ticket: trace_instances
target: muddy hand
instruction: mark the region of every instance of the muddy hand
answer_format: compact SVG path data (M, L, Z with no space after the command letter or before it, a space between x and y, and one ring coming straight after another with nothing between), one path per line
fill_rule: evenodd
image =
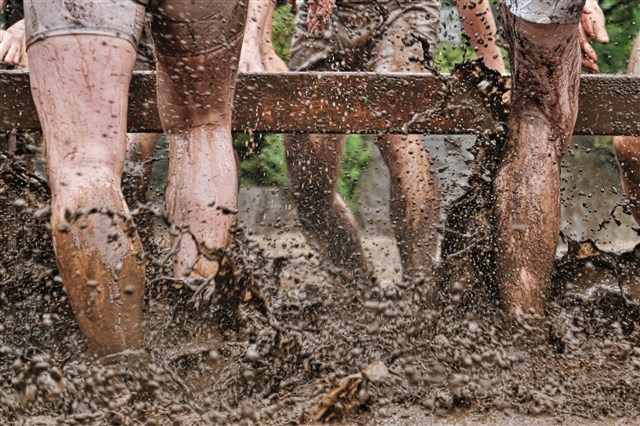
M333 7L335 4L335 0L309 0L309 9L307 17L307 25L309 31L313 31L316 27L321 31L323 30L330 17Z
M597 0L587 0L584 8L580 23L579 36L579 41L583 55L582 64L588 70L595 73L599 72L599 68L596 62L598 58L597 54L591 45L590 40L594 37L599 43L606 44L610 41L606 30L604 13L599 6Z
M24 53L24 39L25 35L24 28L24 19L6 30L0 30L0 61L4 62L10 65L20 65L25 58L23 55Z

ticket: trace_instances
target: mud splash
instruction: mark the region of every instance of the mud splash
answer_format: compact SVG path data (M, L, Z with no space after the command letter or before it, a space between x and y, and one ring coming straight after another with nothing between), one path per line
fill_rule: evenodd
M0 422L4 424L292 424L317 420L389 424L433 423L499 415L509 419L562 419L637 418L640 414L640 341L636 272L640 266L640 249L621 254L607 253L588 243L571 243L568 253L556 262L555 280L547 299L547 318L516 321L504 315L486 287L476 285L489 268L476 263L488 249L471 231L491 226L483 212L490 204L474 203L473 221L449 222L453 234L466 236L448 247L465 273L439 281L427 277L393 284L372 278L352 278L330 268L312 250L281 238L277 244L288 245L290 255L281 256L259 244L256 238L238 229L228 255L238 281L245 290L237 307L215 303L215 291L194 283L170 278L169 248L147 236L148 278L145 304L146 353L129 353L116 358L100 360L89 358L53 262L47 219L48 190L30 165L29 155L3 155L0 159L0 199L4 229L0 273ZM158 211L142 208L136 215L148 225L148 234L164 235L170 230ZM475 176L470 187L482 201L486 180ZM476 159L498 146L484 141L477 149Z

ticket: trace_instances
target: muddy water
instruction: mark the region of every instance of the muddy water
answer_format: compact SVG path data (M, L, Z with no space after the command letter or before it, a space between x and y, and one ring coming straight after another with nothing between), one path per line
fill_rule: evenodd
M375 278L352 277L332 269L304 242L292 212L273 190L243 190L241 223L252 228L238 234L231 254L250 296L235 311L204 303L195 287L169 279L165 226L158 219L145 238L150 259L145 309L147 352L104 361L89 358L56 272L46 226L47 189L26 168L15 167L16 160L1 160L3 225L17 226L4 242L0 284L0 424L287 424L330 418L342 424L549 424L568 421L577 424L635 424L640 413L640 350L638 328L640 316L631 290L637 288L632 271L640 265L632 252L620 257L585 246L570 247L568 255L558 261L558 273L548 301L548 317L515 323L488 302L462 308L456 290L435 308L431 302L433 282L428 278L414 282L402 281L393 240L373 220L376 214L384 218L385 200L371 198L374 214L363 207L363 223L367 228L366 248L377 267ZM606 188L617 186L614 168L567 165L565 180L578 182L587 175L599 176L592 190L576 188L564 193L565 200L580 206L566 217L565 231L577 237L590 232L612 210L599 204L621 199ZM464 186L463 173L469 157L454 144L442 142L449 160L437 168L459 173L442 185L447 195ZM595 236L608 243L621 239L613 222ZM320 400L339 388L345 390L322 407ZM381 362L386 368L374 375L363 373ZM594 210L586 222L580 208ZM570 174L581 167L589 172Z

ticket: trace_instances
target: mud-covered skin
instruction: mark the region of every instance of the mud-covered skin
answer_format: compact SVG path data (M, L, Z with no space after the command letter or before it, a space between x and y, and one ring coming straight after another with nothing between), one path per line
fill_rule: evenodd
M48 178L52 192L51 219L54 245L61 276L91 353L101 355L141 348L143 343L142 304L145 279L145 264L140 241L121 190L121 177L125 160L126 140L127 93L136 57L135 42L142 28L141 7L129 2L111 12L103 2L91 2L86 8L68 3L26 1L27 28L31 29L29 55L38 57L31 64L32 90L43 128ZM231 143L230 112L246 8L243 2L218 2L214 8L204 1L184 3L167 0L157 5L152 26L156 45L162 44L157 60L158 104L161 120L170 144L171 174L167 190L167 211L178 229L190 231L173 233L177 253L173 259L176 276L191 275L196 278L212 278L218 270L218 259L209 254L229 244L237 196L237 171ZM45 13L51 26L39 28L34 19ZM212 19L217 25L196 31ZM180 36L185 43L175 44Z
M24 167L19 158L0 157L0 201L6 221L21 222L18 247L0 252L0 424L116 423L257 424L296 424L351 375L380 360L390 372L383 380L361 388L343 406L332 409L344 424L446 424L475 421L486 424L562 422L580 424L636 423L640 412L636 402L640 396L640 348L637 279L640 269L639 250L618 255L599 251L593 244L571 245L568 253L558 261L545 318L515 320L478 291L472 300L466 288L452 284L436 310L425 282L404 281L401 286L376 281L348 282L327 270L308 248L302 251L275 233L267 245L287 245L289 253L277 254L259 248L257 241L235 233L228 255L235 266L233 272L251 292L232 314L220 303L193 305L200 300L198 284L171 276L170 247L146 247L149 282L145 294L146 356L133 353L103 363L86 354L83 339L59 277L51 249L47 220L48 188ZM485 135L475 151L478 174L470 182L471 202L452 205L462 223L455 230L468 234L488 228L485 213L491 211L491 198L477 193L494 168L491 161L501 146L500 137ZM465 93L499 106L505 93L500 81L473 64L465 64L472 74L454 71L469 86ZM475 238L459 236L448 254L461 262L449 264L449 272L467 265L470 280L490 249ZM394 242L390 239L372 259L389 263L386 251ZM166 237L171 224L166 218L152 218ZM473 87L487 89L474 96ZM498 119L506 114L496 110Z
M248 0L248 11L244 34L242 52L239 67L240 72L283 72L288 70L287 64L278 56L274 49L272 39L272 31L276 0L263 1L259 0Z
M193 235L182 238L181 248L174 259L174 269L176 276L190 275L206 279L217 272L217 261L199 256L196 244L202 244L214 250L228 246L231 237L230 230L236 216L231 212L237 210L238 171L232 145L231 126L231 112L228 106L232 103L235 85L237 65L242 41L241 37L230 41L229 46L220 50L186 58L158 55L158 105L169 146L170 163L166 193L167 210L172 221L179 227L188 226Z
M509 121L509 137L502 162L494 183L496 199L496 255L497 277L507 309L517 315L531 311L539 315L543 314L544 294L550 279L560 226L560 160L572 134L577 114L580 64L580 48L578 42L578 24L534 24L515 17L503 6L504 23L509 43L513 81L511 110Z
M43 128L48 178L52 193L51 219L54 247L65 286L91 351L99 355L142 347L141 315L145 272L140 241L135 233L131 234L123 220L98 214L89 216L72 223L65 216L80 209L101 208L126 217L129 211L120 190L120 180L125 158L127 92L135 60L135 48L127 41L105 36L78 38L74 36L59 36L31 46L29 52L30 57L32 90ZM110 60L107 73L102 62L82 59L82 52L102 51ZM63 52L77 52L63 54L78 58L73 65L62 59ZM59 78L55 84L51 80L56 74Z
M640 137L626 136L618 136L613 138L613 144L620 170L621 181L625 194L632 202L631 210L636 221L640 223L640 191ZM636 76L640 76L640 32L634 44L630 58L627 73Z
M319 245L322 253L338 266L349 269L369 270L360 241L360 233L354 216L336 191L343 146L346 142L346 135L287 135L285 139L286 155L290 179L289 191L296 204L302 226Z
M472 109L486 109L493 117L496 133L484 132L484 125L477 128L476 142L470 152L475 158L468 182L469 188L461 196L446 207L446 218L441 249L442 260L439 266L435 285L438 291L435 301L441 303L455 293L456 305L460 309L472 309L480 303L487 303L496 308L500 303L501 297L496 283L495 248L495 197L493 184L505 149L511 92L509 79L475 62L463 62L455 67L452 73L458 83L452 94L459 92Z

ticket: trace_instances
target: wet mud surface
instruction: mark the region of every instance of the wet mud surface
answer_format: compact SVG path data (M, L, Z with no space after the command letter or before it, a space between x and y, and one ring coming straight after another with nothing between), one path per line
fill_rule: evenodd
M197 286L169 279L168 265L159 265L170 248L147 237L149 264L145 309L147 354L131 354L110 360L95 360L88 356L56 271L47 230L47 190L32 172L15 166L2 170L4 217L22 225L14 243L4 242L0 295L0 421L4 424L163 424L269 423L278 424L331 420L344 424L452 424L470 422L547 424L568 420L579 423L622 417L618 422L632 422L638 415L640 368L638 273L640 258L636 250L621 254L603 252L591 243L570 243L567 254L557 260L555 282L549 294L547 318L515 322L490 302L461 305L465 289L456 285L440 305L433 306L433 280L410 281L349 277L328 267L300 238L290 238L291 233L265 238L238 232L230 254L248 292L236 310L223 309L218 303L205 303ZM380 240L369 248L374 261L389 263L383 251L394 241ZM150 219L159 235L164 233L162 221Z
M470 254L457 259L460 281L451 273L442 285L442 272L410 280L399 279L399 261L387 255L395 243L390 239L369 240L367 247L377 273L363 277L330 268L303 240L295 228L265 236L238 229L228 254L236 283L241 289L235 303L220 303L220 290L206 283L172 279L166 235L170 230L158 211L143 209L136 211L148 257L145 309L146 351L101 360L89 357L57 272L48 231L48 190L25 156L2 154L0 161L0 205L3 217L0 274L0 423L33 425L66 424L286 424L332 422L340 424L553 424L564 422L599 424L634 424L640 415L640 295L639 289L640 249L618 254L602 251L593 243L567 241L568 251L558 259L543 318L514 319L506 316L487 287L473 285L473 273L484 273L487 265L464 265L463 258L475 263L487 246L464 240L449 248L449 254ZM470 178L471 190L486 191L485 179ZM483 209L478 207L474 222L482 228Z

